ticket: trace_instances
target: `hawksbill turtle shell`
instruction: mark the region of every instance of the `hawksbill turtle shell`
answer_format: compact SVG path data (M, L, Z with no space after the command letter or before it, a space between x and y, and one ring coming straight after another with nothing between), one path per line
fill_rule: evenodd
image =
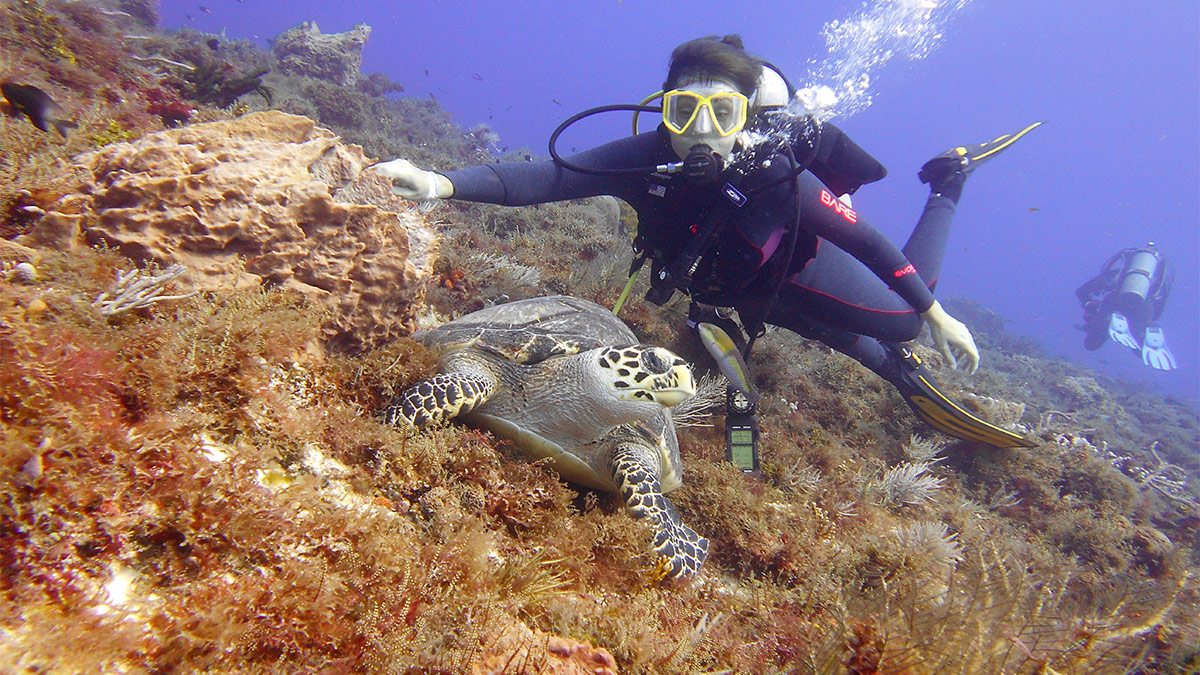
M684 524L665 494L682 485L682 466L670 408L696 393L689 364L666 349L638 344L633 332L607 309L593 302L567 296L547 296L488 307L414 337L441 354L441 373L411 387L382 412L385 423L414 428L458 417L510 440L533 458L547 457L563 478L592 487L621 493L634 518L647 519L653 531L653 545L659 557L655 575L675 576L696 574L707 555L708 542Z
M601 305L575 297L559 295L533 298L483 308L434 329L415 334L414 338L426 346L444 352L459 348L474 347L491 351L517 363L534 364L556 356L570 355L603 346L636 344L638 340L626 324Z

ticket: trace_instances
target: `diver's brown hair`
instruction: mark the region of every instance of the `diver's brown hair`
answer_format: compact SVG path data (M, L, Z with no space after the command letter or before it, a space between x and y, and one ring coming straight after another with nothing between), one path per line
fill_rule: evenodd
M663 91L670 91L685 82L704 79L724 79L735 85L742 94L749 96L755 91L761 73L762 61L746 53L740 35L734 34L721 37L709 36L689 41L678 46L672 52L667 78L663 87Z

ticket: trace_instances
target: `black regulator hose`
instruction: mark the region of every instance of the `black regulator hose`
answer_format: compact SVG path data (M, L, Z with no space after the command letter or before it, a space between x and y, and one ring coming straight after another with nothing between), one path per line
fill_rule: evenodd
M756 187L746 193L750 195L773 188L786 181L795 179L801 174L806 171L816 158L820 148L821 130L818 125L816 141L811 143L811 149L802 162L797 163L790 144L784 146L782 151L789 160L791 170L786 174L766 184Z
M560 156L556 149L557 138L569 127L584 118L600 113L617 111L636 112L648 112L661 113L663 108L656 106L625 104L612 104L587 109L568 118L556 128L549 138L549 153L555 163L569 170L584 174L604 176L625 175L640 173L653 173L659 168L655 165L642 167L619 168L609 169L584 167L570 162Z

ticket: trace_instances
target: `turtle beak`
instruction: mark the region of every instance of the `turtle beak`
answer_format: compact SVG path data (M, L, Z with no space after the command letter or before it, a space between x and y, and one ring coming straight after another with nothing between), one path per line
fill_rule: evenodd
M612 378L613 393L618 400L652 402L664 407L672 407L686 400L695 394L696 386L689 363L667 349L656 347L646 347L638 345L622 350L607 350L600 358L599 365L609 371L608 377Z
M666 373L656 377L653 391L651 392L656 402L665 407L673 407L695 395L696 391L696 384L690 367L685 361L677 358Z

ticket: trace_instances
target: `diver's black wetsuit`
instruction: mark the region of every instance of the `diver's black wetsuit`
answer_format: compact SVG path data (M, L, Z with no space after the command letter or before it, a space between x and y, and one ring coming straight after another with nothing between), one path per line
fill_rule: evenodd
M810 171L799 175L801 230L783 285L766 321L823 342L876 370L886 357L877 340L904 341L915 338L923 322L917 312L927 311L935 301L931 292L938 278L956 202L936 194L931 197L903 252L861 216L835 199L835 195ZM750 197L740 209L721 194L720 185L694 186L681 177L641 174L599 176L568 170L551 161L483 165L445 173L454 185L454 199L517 206L602 195L620 197L637 211L639 236L647 250L676 251L695 235L712 209L724 209L723 226L688 286L694 300L711 305L741 307L768 297L772 289L772 255L785 244L785 230L793 222L796 203L791 179L754 193L790 172L787 157L776 154L757 164L734 184ZM656 131L618 140L567 158L571 163L590 168L625 168L677 162L664 129Z

